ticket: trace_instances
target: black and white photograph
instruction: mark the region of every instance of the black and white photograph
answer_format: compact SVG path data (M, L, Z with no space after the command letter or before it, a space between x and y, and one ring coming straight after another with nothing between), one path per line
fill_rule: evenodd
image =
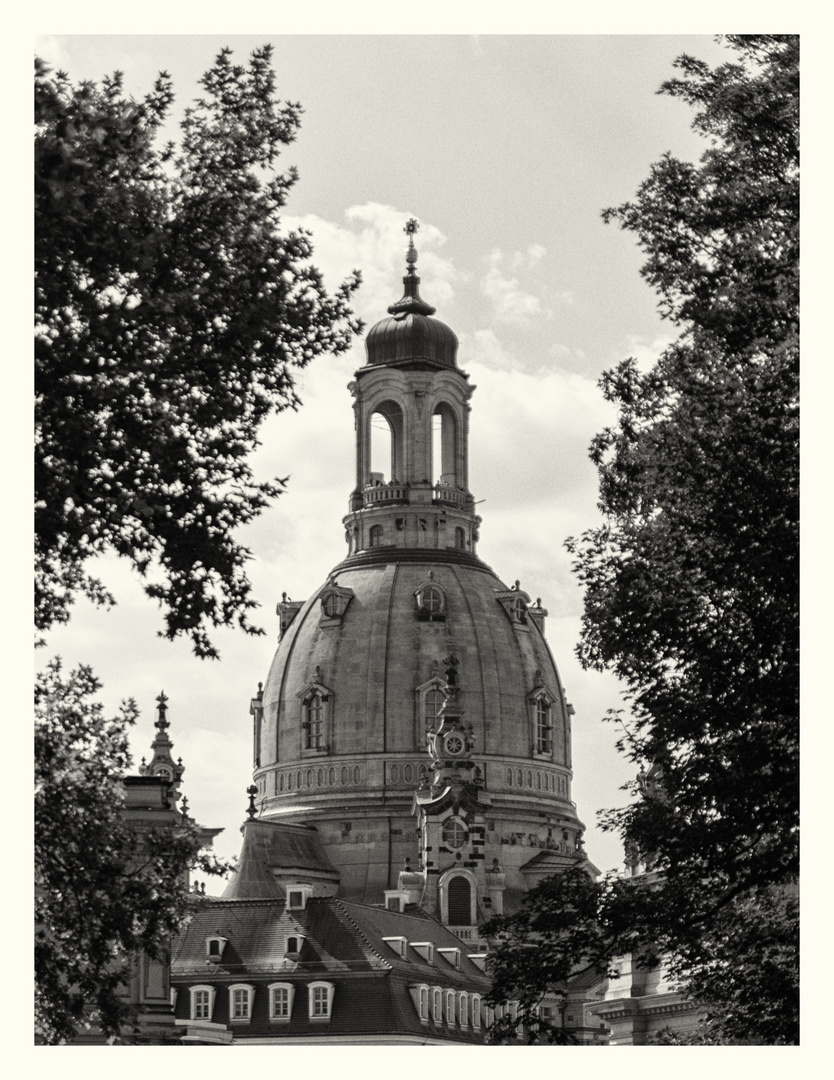
M449 33L415 13L409 33L357 32L42 34L35 38L35 1046L240 1046L284 1048L297 1069L302 1048L381 1047L768 1047L799 1046L799 34Z

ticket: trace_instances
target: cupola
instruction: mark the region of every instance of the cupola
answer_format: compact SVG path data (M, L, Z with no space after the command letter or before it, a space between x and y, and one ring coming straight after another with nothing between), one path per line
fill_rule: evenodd
M409 245L406 259L407 271L403 279L404 293L401 299L387 308L390 317L377 322L366 334L367 366L387 364L409 363L423 361L448 367L456 367L458 340L454 333L446 324L432 317L436 309L424 301L419 294L420 279L416 273L417 252L413 237L419 226L412 217L404 228L409 237Z

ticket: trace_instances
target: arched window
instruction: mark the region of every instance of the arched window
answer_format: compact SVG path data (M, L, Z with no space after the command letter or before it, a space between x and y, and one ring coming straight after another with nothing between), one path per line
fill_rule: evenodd
M459 875L450 879L447 886L448 924L454 926L463 926L470 925L472 921L471 904L472 891L469 879Z
M465 1028L468 1026L469 1018L469 997L467 991L460 991L458 994L458 1016L460 1027Z
M432 991L432 1018L435 1024L442 1024L443 1016L443 995L441 987L434 987Z
M369 548L378 547L382 545L383 533L382 525L376 524L369 529Z
M247 984L234 984L229 989L229 1020L234 1021L250 1021L252 1012L252 1002L254 994L254 987Z
M323 744L323 708L322 695L314 691L304 702L304 749L320 749Z
M190 989L191 1003L190 1015L192 1020L211 1020L214 1005L215 993L215 988L211 986L195 986Z
M269 1010L270 1020L276 1022L290 1022L294 992L293 984L283 983L276 983L269 986L270 1000L270 1006Z
M455 527L455 547L458 549L466 549L466 537L465 530L461 527Z
M321 1020L330 1019L332 1008L334 984L323 982L314 982L309 985L309 995L308 999L309 1011L309 1020Z
M552 733L550 701L542 694L535 702L535 745L537 754L548 755L552 754Z
M455 1001L456 996L454 990L446 990L446 1023L450 1026L454 1025L456 1016Z
M439 686L435 686L425 692L424 699L424 717L426 730L434 730L439 713L444 703L445 696Z
M480 1030L481 1026L481 996L477 994L473 994L471 1000L471 1017L473 1029Z
M455 415L450 406L441 402L436 408L432 420L432 463L434 479L442 488L457 488L459 484L457 473L457 427Z

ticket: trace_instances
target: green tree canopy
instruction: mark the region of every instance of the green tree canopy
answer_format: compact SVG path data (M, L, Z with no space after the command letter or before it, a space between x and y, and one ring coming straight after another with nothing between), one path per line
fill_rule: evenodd
M107 550L126 557L147 581L146 592L164 608L165 636L189 635L199 656L217 655L207 629L236 624L255 633L247 617L254 606L245 569L249 553L235 538L235 530L250 521L280 492L284 481L256 482L247 460L268 413L298 406L293 374L321 353L342 353L361 327L347 306L358 274L329 295L311 259L311 236L303 230L282 233L280 215L297 174L275 172L279 152L296 137L301 106L277 100L269 46L253 52L247 67L234 65L226 49L200 82L205 94L184 112L178 145L158 143L174 94L165 73L141 102L124 96L121 75L76 85L37 60L35 77L36 249L36 623L41 631L69 619L73 598L82 593L97 603L115 602L103 583L89 574L90 559Z
M647 258L642 273L659 294L662 313L681 328L681 335L646 372L631 358L603 376L603 395L618 408L618 423L595 438L590 453L599 471L602 524L567 542L586 593L579 657L585 667L613 670L623 682L633 719L618 746L639 768L647 764L658 784L635 781L631 805L607 813L604 824L641 852L655 872L620 889L600 891L598 919L609 944L599 955L601 970L638 930L652 962L663 949L675 954L675 970L697 1000L717 1005L717 1014L740 1016L717 956L738 950L737 984L748 980L763 996L759 1012L782 1020L770 1028L773 1042L797 1041L795 904L789 899L798 864L798 38L780 35L726 38L736 58L714 70L686 55L676 62L680 75L660 88L696 108L694 125L711 143L698 165L664 156L653 168L634 199L603 215L636 235ZM743 928L757 909L766 925L777 926L782 978L758 979ZM734 1040L760 1041L762 1033L748 1014L724 1033ZM583 963L584 916L572 939L574 961ZM622 899L639 892L641 905Z

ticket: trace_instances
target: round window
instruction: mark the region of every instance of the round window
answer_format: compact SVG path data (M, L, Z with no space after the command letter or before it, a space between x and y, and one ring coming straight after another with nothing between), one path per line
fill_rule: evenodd
M464 752L465 746L462 736L454 732L446 736L444 743L446 753L452 756L458 756Z
M442 838L444 843L450 848L454 850L458 850L466 844L468 837L468 832L464 824L460 820L453 818L449 818L445 823L442 830Z

